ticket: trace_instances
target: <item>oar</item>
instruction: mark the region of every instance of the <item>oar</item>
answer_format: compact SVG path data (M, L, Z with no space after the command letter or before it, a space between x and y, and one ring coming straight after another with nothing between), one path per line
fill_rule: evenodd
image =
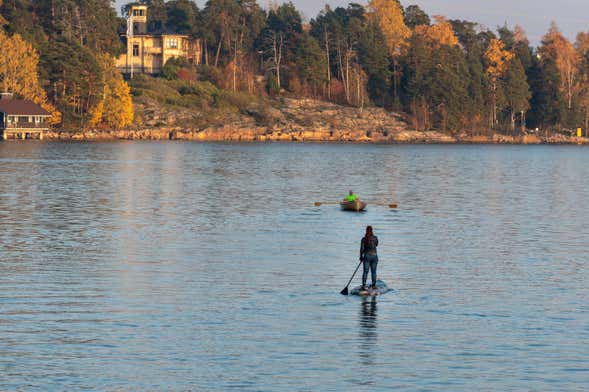
M338 204L341 202L315 202L314 205L317 206L321 206L323 204Z
M322 205L323 204L340 204L340 202L314 202L314 205L317 206L317 207ZM398 205L394 203L392 204L388 204L387 206L392 209L397 208L398 206ZM369 204L371 204L370 202Z
M357 267L352 276L348 282L346 286L340 293L343 295L348 295L348 288L355 275L359 268L362 263L362 261L361 260Z

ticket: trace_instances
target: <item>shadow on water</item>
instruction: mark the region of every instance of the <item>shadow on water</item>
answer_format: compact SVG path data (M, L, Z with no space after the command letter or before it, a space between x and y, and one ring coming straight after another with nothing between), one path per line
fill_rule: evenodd
M360 329L359 330L360 334L359 355L361 362L367 365L372 365L374 361L374 354L376 349L378 337L377 330L377 305L376 296L363 298L361 308L359 320Z

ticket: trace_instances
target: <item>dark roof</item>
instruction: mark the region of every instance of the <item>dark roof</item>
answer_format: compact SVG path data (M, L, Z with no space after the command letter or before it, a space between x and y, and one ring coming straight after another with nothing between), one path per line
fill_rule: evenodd
M0 99L0 111L8 115L39 116L51 116L51 114L41 107L33 102L25 100L15 99Z

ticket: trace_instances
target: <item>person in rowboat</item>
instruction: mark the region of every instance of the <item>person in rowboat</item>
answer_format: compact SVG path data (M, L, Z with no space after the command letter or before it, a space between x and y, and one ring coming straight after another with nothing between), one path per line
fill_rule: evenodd
M352 202L358 200L358 196L351 190L350 190L348 195L344 198L345 201Z
M369 269L371 273L372 288L376 288L377 275L376 271L378 262L378 258L376 249L378 245L378 238L373 233L372 226L367 226L365 236L361 239L360 255L360 259L363 263L362 290L366 290L366 282Z

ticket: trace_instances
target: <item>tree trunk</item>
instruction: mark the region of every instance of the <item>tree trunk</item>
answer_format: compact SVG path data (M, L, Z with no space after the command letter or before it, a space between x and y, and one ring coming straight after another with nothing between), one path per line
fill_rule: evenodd
M214 66L218 68L218 64L221 48L224 36L225 35L221 34L217 48L216 53Z
M346 81L344 69L343 64L341 48L338 46L337 50L338 54L337 59L338 57L338 67L341 79L343 84L344 90L346 89Z
M393 57L393 101L395 106L397 103L398 98L397 89L397 80L396 61Z
M326 48L327 78L327 92L328 100L331 100L331 77L330 62L329 41L329 36L327 30L325 30L325 42Z
M236 90L236 84L237 74L236 76L237 71L238 51L238 41L236 37L235 43L234 52L233 71L233 80L232 85L234 93Z
M208 57L208 47L206 39L204 39L203 43L204 43L203 47L204 55L204 61L206 66L210 65L209 64Z

